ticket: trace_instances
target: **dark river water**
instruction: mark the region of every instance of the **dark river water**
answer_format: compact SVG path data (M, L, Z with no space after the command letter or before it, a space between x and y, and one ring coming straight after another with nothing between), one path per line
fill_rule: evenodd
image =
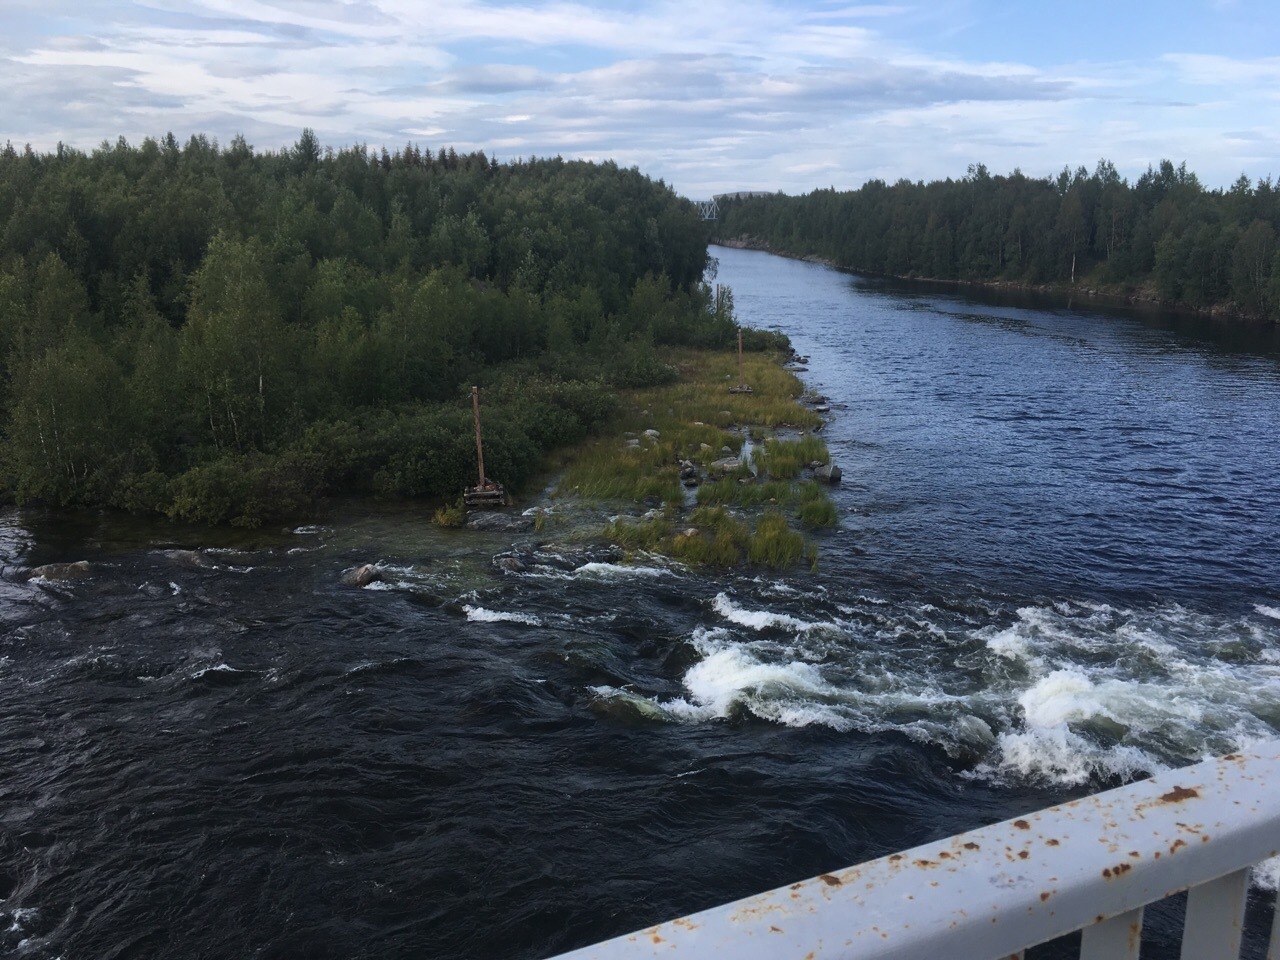
M862 280L811 264L718 247L719 282L732 286L743 322L784 330L810 359L806 382L836 406L824 434L843 473L839 529L820 535L817 572L708 574L576 543L553 515L542 531L519 535L435 530L424 511L340 508L321 526L248 534L148 524L109 515L0 514L0 954L34 958L538 958L1272 737L1280 730L1280 345L1273 330L1222 329L1194 320L1011 303ZM1150 957L1177 956L1178 903L1148 911ZM81 560L92 573L74 581L23 580L20 570L40 563ZM363 590L341 585L343 570L377 561L386 579ZM1261 957L1266 898L1251 898L1248 955ZM531 566L504 573L491 561L518 540ZM1061 944L1028 956L1066 956Z

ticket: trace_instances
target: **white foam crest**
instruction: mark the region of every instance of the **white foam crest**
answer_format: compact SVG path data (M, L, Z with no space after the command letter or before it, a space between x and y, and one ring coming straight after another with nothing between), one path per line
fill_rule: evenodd
M1041 779L1064 785L1080 785L1097 776L1133 779L1163 770L1167 767L1137 747L1120 745L1107 748L1098 746L1063 725L1020 732L1006 732L998 735L996 757L993 763L984 764L975 769L971 775L976 778L1001 780L1011 775L1021 779Z
M588 687L589 691L594 694L600 703L608 705L621 705L641 717L654 720L671 721L685 718L674 715L667 705L663 705L655 699L642 696L631 691L608 685ZM708 715L698 719L710 719Z
M11 924L7 931L11 933L21 933L23 926L33 920L38 916L38 912L36 908L14 908L10 913Z
M804 663L765 663L753 657L748 649L738 644L728 644L711 653L689 669L682 682L696 704L711 708L716 716L728 717L734 706L749 696L754 709L771 700L799 700L831 697L836 691L823 678L815 666Z
M507 622L538 626L542 625L542 621L533 615L510 612L495 611L476 606L466 605L463 608L468 621L487 623Z
M985 637L986 646L992 653L1010 660L1021 661L1029 661L1033 659L1032 650L1028 639L1016 624L1005 629Z
M602 580L613 580L648 577L673 576L673 571L659 567L617 564L608 562L595 561L584 564L574 569L574 575Z
M806 621L789 615L770 611L752 611L738 606L722 591L714 598L712 606L716 613L733 623L757 631L777 629L802 631L822 629L839 631L839 626L834 623Z
M1274 619L1280 620L1280 607L1276 607L1259 604L1253 608L1260 615Z
M218 673L237 674L251 672L237 668L225 663L218 663L218 664L201 668L195 671L191 675L191 679L198 680L211 673Z

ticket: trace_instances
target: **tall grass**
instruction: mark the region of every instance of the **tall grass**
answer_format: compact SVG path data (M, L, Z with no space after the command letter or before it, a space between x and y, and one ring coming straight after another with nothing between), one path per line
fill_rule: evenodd
M792 566L805 555L805 542L803 536L789 528L786 517L778 512L767 512L761 516L748 544L747 555L750 562L779 569Z
M825 490L815 481L810 481L800 487L798 494L799 500L797 518L801 525L811 529L815 529L835 526L839 520L836 508L829 498Z

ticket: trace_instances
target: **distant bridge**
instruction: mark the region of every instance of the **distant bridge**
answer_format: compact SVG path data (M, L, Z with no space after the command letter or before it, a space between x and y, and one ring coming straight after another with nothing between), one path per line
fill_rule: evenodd
M710 200L692 200L702 221L714 221L719 219L719 201L724 200L741 200L779 195L769 191L743 191L716 194Z
M704 221L714 221L718 219L719 210L717 200L713 198L709 200L696 200L692 201L697 209L700 219Z

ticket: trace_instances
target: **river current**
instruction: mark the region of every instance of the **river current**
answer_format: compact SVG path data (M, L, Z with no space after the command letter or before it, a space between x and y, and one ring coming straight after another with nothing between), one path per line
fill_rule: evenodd
M802 377L834 407L824 434L845 479L834 492L840 527L820 535L817 571L705 573L653 558L627 558L572 540L554 514L540 531L520 535L437 530L423 511L338 506L323 525L246 533L147 524L117 516L8 511L0 525L0 954L51 960L152 957L537 958L1274 737L1280 729L1280 521L1280 345L1274 331L875 282L761 253L714 248L743 322L785 331L810 362ZM1178 902L1150 909L1145 937L1151 957L1177 956ZM19 571L44 562L88 560L87 578L25 581ZM1268 897L1251 897L1246 955L1261 956ZM378 562L385 579L361 590L341 585L344 569ZM527 569L509 573L491 562L516 542ZM1028 956L1069 956L1062 944Z

